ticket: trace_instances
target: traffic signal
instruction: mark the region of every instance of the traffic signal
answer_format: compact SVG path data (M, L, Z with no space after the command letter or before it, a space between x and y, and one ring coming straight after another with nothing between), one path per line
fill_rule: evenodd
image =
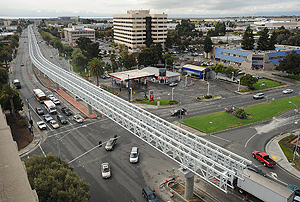
M99 147L102 147L102 141L99 141Z

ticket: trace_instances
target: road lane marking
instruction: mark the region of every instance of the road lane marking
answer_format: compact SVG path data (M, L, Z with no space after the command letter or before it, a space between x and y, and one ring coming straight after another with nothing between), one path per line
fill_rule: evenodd
M247 140L247 141L244 146L245 147L247 147L247 145L251 139L255 137L255 136L259 134L257 133L255 134Z

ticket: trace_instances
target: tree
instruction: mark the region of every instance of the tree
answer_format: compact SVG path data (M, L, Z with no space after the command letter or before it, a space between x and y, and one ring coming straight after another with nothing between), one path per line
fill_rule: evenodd
M129 52L128 51L124 51L120 53L119 62L121 62L126 69L130 69L134 66L136 66L136 59L133 54L129 54Z
M93 43L89 38L81 37L76 40L77 46L88 59L89 60L90 60L95 57L98 57L99 55L100 50L99 49L99 42Z
M204 50L208 55L209 51L210 53L212 49L212 44L213 44L210 38L211 37L206 36L205 40L204 41Z
M224 70L223 72L228 78L232 78L234 76L235 78L238 74L237 70L231 66L229 66L225 69Z
M261 32L260 34L260 38L258 39L257 46L258 50L268 50L269 48L269 41L268 28L264 28Z
M248 26L243 36L243 41L242 39L241 45L242 49L247 50L252 50L254 47L254 43L253 30L251 30L250 26Z
M22 100L19 95L20 94L8 85L10 84L4 84L0 93L0 102L3 109L4 110L9 110L10 112L16 120L16 112L21 111L23 108L23 104Z
M46 156L42 155L40 156L34 155L28 159L25 163L27 173L30 184L32 188L36 190L38 197L40 202L57 201L76 201L87 202L90 197L89 184L86 183L84 179L80 179L77 173L73 172L73 168L69 166L67 162L63 161L62 160L60 164L59 158L51 153Z
M73 61L78 68L79 66L80 74L84 68L87 64L88 63L88 59L84 56L80 50L79 49L75 51L74 51L72 55Z
M152 44L149 49L146 47L141 50L141 52L139 52L137 57L139 65L143 65L147 66L151 65L155 66L158 62L160 58L157 52L157 50L154 44Z
M0 68L0 90L3 84L7 84L9 79L9 78L8 74L7 69L3 68Z
M218 74L219 73L223 73L225 70L224 66L221 64L217 64L217 65L212 67L212 69L216 74L216 78Z
M105 62L102 60L98 58L93 58L88 64L88 68L92 76L95 76L97 80L97 86L99 86L99 78L103 73L104 75L104 70Z
M296 51L292 51L281 60L279 60L279 65L275 68L278 70L282 71L286 71L287 73L294 74L300 74L300 56Z
M253 84L257 83L258 79L257 78L252 76L253 75L247 74L243 76L240 78L240 83L243 85L248 86L249 89L253 89Z
M17 33L21 34L22 32L23 31L21 26L19 24L17 27Z

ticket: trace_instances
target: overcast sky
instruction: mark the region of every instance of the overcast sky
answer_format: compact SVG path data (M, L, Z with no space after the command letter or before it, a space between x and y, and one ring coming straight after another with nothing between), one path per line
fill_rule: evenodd
M300 15L300 0L1 0L0 13L0 17L48 17L69 16L92 17L112 17L113 14L126 14L127 10L132 10L145 9L150 10L150 13L155 14L166 13L170 17L220 17L241 16L274 15L278 16L283 15Z

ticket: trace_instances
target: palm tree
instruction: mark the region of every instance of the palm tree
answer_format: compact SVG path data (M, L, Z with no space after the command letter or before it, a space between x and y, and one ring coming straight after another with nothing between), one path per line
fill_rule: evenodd
M99 86L99 77L104 73L104 69L105 63L104 61L98 58L93 58L88 64L88 70L90 71L91 75L96 77L97 79L97 86Z
M0 93L0 97L1 103L5 102L5 100L9 100L10 104L10 114L11 112L16 120L16 118L15 109L13 99L16 96L18 96L18 92L14 90L14 89L9 86L9 84L5 84L2 89Z

